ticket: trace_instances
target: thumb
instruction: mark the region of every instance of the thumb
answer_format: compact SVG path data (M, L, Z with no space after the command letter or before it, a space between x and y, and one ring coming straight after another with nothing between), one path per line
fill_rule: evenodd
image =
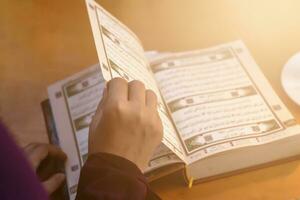
M57 173L52 176L47 180L43 182L43 185L48 194L50 195L58 189L64 181L65 179L65 175L62 173Z
M88 132L93 133L95 131L102 117L102 107L105 100L106 102L107 94L107 88L105 87L103 91L103 96L98 106L94 116L93 115L93 119L90 125L90 131Z

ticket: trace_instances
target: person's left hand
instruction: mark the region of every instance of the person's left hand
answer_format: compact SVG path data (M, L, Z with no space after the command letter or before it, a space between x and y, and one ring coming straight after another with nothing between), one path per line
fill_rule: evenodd
M49 196L57 190L65 180L65 174L59 171L63 166L67 158L66 154L60 149L54 145L38 143L32 143L25 147L24 150L27 155L28 159L43 185L46 191L48 192Z

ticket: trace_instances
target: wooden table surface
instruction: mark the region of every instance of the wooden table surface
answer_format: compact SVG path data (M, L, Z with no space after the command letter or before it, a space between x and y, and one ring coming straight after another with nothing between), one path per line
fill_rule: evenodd
M5 0L0 2L0 116L14 134L20 145L24 145L32 141L47 142L46 131L40 106L40 102L47 97L46 89L48 85L54 82L81 70L97 62L97 57L85 5L83 0L46 1L30 0L25 1L13 0ZM246 44L264 73L280 97L300 122L300 108L288 99L280 84L280 75L282 67L291 55L300 50L300 0L188 0L184 1L178 0L114 0L98 1L108 10L132 29L140 38L146 50L179 51L203 48L238 39L242 39ZM188 189L180 177L175 175L156 182L152 184L153 189L164 199L203 199L208 200L231 199L271 199L290 200L300 196L300 160L238 175L194 186L192 189Z

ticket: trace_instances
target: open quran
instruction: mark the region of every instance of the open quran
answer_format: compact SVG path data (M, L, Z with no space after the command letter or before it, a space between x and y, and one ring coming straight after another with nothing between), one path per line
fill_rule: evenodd
M134 33L100 6L94 0L87 0L86 3L95 43L99 59L99 63L52 85L48 89L50 103L43 107L49 111L45 115L52 141L56 141L69 157L66 164L67 186L70 199L75 198L80 171L88 155L88 134L89 126L98 105L102 97L102 92L105 86L105 82L115 77L121 77L129 81L134 80L140 80L145 84L146 88L154 91L158 98L158 105L157 109L164 127L164 135L161 145L157 148L144 173L150 181L161 177L178 170L184 170L187 183L204 181L236 173L248 169L295 157L300 154L300 127L294 118L273 90L242 41L236 41L208 48L184 52L145 52L140 41Z

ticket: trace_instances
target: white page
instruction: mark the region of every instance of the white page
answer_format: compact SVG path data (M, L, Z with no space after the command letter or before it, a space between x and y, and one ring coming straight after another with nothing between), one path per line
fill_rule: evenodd
M105 85L105 81L102 77L99 65L95 65L68 78L51 85L48 89L48 94L53 114L58 137L59 139L59 144L62 149L68 156L65 169L69 195L71 199L75 199L80 172L82 166L87 157L88 149L88 137L89 125L95 112L99 102L102 97L102 92Z
M146 88L154 91L158 97L158 111L163 124L164 132L163 143L182 159L184 159L184 156L182 148L174 126L162 99L151 71L148 62L141 44L137 37L124 25L112 16L93 0L87 0L86 2L91 24L95 42L100 64L103 75L106 80L109 80L115 77L121 77L127 79L128 81L135 80L140 80L145 84Z
M299 126L296 126L295 120L274 92L259 68L242 42L235 42L203 50L168 55L152 62L152 69L162 94L172 113L172 116L180 135L181 142L184 147L189 163L193 162L205 157L210 156L223 151L253 145L257 145L276 140L295 134L300 133Z

